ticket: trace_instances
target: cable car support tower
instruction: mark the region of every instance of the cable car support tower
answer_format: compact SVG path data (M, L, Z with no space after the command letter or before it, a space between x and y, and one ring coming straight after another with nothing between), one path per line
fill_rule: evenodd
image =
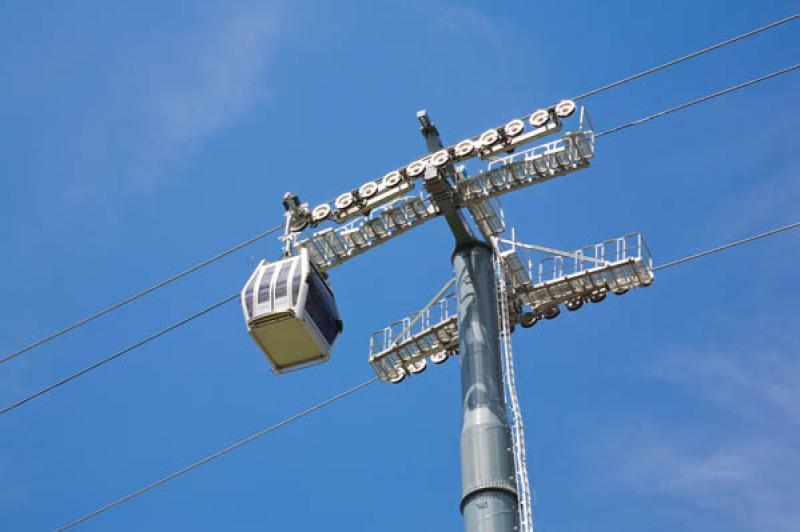
M641 234L633 233L571 251L518 242L514 231L506 238L504 216L495 197L587 168L594 155L594 131L585 108L580 108L578 128L546 143L518 150L540 138L558 133L578 108L573 101L565 100L446 148L425 110L417 114L428 153L416 161L311 209L292 194L285 195L286 229L283 239L284 259L272 263L262 262L242 290L242 305L250 332L277 372L324 361L342 328L326 271L429 220L443 216L454 236L453 267L455 275L423 309L374 333L370 339L369 362L381 382L398 383L425 370L429 361L438 365L456 354L460 355L461 393L463 417L461 435L462 498L460 506L467 532L533 532L532 497L528 479L524 424L517 395L511 335L518 323L523 328L558 317L562 306L573 312L587 303L601 303L609 292L620 295L653 282L653 263ZM477 158L489 165L469 176L463 163ZM320 228L331 221L339 226Z

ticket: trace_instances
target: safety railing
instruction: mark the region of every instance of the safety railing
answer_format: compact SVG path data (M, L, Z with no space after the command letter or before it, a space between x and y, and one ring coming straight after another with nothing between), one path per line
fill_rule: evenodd
M531 265L530 270L531 277L536 284L544 283L589 270L601 269L610 264L631 260L644 261L648 267L652 270L652 258L648 247L640 233L634 232L621 237L582 247L572 253L576 256L550 256L540 260L535 270Z
M624 293L631 289L652 284L654 278L652 255L641 233L630 233L621 237L582 247L565 255L550 254L539 260L528 258L528 271L532 284L518 287L517 294L523 304L536 308L552 307L565 302L578 305L581 300L589 298L596 300L603 297L606 292Z
M360 254L412 228L437 215L438 211L429 198L420 194L403 197L377 208L366 216L362 216L336 228L327 228L314 233L308 238L294 242L295 249L308 248L310 259L319 270L326 270Z
M594 132L590 130L580 130L566 133L562 138L492 161L486 170L457 182L457 188L463 202L469 203L496 196L527 186L540 183L586 167L594 154Z
M456 318L457 314L455 294L449 294L440 300L423 313L416 312L373 333L370 338L370 352L369 361L380 380L398 382L408 374L413 374L425 370L427 358L436 363L444 362L448 356L457 350L458 338Z

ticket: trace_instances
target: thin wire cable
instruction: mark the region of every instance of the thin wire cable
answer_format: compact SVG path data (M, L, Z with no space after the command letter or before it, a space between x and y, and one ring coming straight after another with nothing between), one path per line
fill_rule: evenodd
M160 282L117 303L0 359L1 364L44 344L173 282L253 243L280 229L279 225L255 236L230 249ZM59 530L65 530L197 467L341 398L375 381L375 377L356 387L306 410L247 438L141 489L71 523ZM42 390L1 410L1 415L125 354L152 341L237 298L238 294L229 297L178 322L77 372ZM578 101L648 75L794 20L800 17L799 13L780 20L717 44L657 66L572 98ZM599 133L598 138L692 106L798 69L800 64L787 68L643 118ZM655 271L667 268L798 227L800 223L789 225L655 267Z
M0 358L0 364L4 363L45 344L97 319L145 296L211 264L264 238L283 228L282 224L258 234L239 244L166 279L148 288L134 294L108 307L47 336L25 347Z
M220 302L198 312L173 325L162 330L75 373L27 397L0 410L1 415L61 386L66 383L164 335L236 298L239 294L235 294ZM616 127L597 134L597 138L619 131L692 106L775 77L800 69L800 64L798 64L717 92L663 111ZM86 319L81 323L86 323L99 316L121 306L174 280L213 262L281 228L282 224L260 234L239 245L193 267L127 300ZM52 339L79 326L77 324L48 338ZM0 361L3 362L34 347L29 347ZM745 243L774 233L759 235L739 243ZM789 226L774 231L779 232L790 229L796 226ZM697 256L703 256L720 250L710 250ZM40 345L50 340L46 339L33 345ZM661 265L655 270L667 267L670 265ZM735 243L727 247L732 247L740 244Z
M587 92L572 98L573 102L587 98L624 84L657 72L723 47L729 45L800 18L800 13L798 13L784 18L729 39L697 51L677 58L667 62L640 72L612 83Z
M114 501L67 524L58 529L60 531L69 529L91 518L103 513L163 484L185 474L266 434L272 432L330 404L356 392L363 388L376 382L377 378L373 377L347 390L283 420L193 463ZM657 266L653 270L659 270L675 266L714 253L800 227L800 221L737 241L680 259Z
M685 257L662 264L655 267L653 271L658 271L688 262L735 247L764 238L771 236L800 227L800 222L790 224L743 239L720 246Z
M84 368L79 370L56 382L41 389L36 392L5 407L0 410L0 416L7 413L80 377L154 340L171 332L212 311L238 298L240 294L236 293L177 322L123 349L101 359ZM453 285L456 280L450 279L409 325L394 339L392 345L396 344L413 326L425 311L441 298L445 291Z
M373 377L367 380L276 423L203 458L160 479L134 491L94 511L84 515L57 529L59 531L67 530L89 519L105 512L191 471L263 436L271 432L275 431L348 396L376 382L378 377Z
M189 316L123 349L103 358L80 370L30 395L7 406L0 410L0 415L4 414L21 406L28 402L54 390L75 379L108 363L178 328L183 326L196 319L238 298L238 293L224 299Z
M581 100L608 90L629 82L646 76L723 47L737 42L782 25L800 18L800 13L797 13L755 29L727 40L680 57L609 84L587 92L572 98L573 101ZM524 121L527 120L531 115L527 114L518 118ZM323 203L331 204L335 202L335 197Z
M740 41L777 27L800 18L800 12L752 30L721 42L702 49L640 72L630 76L587 92L572 98L573 101L584 99L606 91L629 82L646 76L668 68L723 47ZM335 197L323 203L334 204ZM526 120L530 115L525 115L521 119Z
M755 79L736 85L702 97L645 117L617 126L599 133L594 137L599 138L649 121L693 106L750 86L791 72L800 69L800 64L796 64Z

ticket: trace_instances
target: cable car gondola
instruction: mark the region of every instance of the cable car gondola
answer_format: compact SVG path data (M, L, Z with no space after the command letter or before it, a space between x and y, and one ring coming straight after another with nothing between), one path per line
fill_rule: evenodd
M329 358L331 347L342 331L342 324L332 290L320 272L310 262L307 249L302 249L301 254L270 263L263 259L245 285L240 296L243 310L249 333L267 357L276 373L325 361Z

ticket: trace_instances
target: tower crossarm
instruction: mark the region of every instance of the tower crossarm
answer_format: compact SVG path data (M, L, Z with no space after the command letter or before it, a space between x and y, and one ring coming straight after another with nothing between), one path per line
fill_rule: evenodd
M466 204L476 203L488 198L497 196L529 186L542 183L554 178L588 167L594 154L594 132L590 130L579 130L566 133L560 138L544 144L497 159L491 162L486 170L460 180L456 184L461 200Z
M330 227L314 233L303 239L295 239L293 246L297 253L302 248L308 248L310 258L319 271L323 271L340 264L373 248L435 217L439 214L439 210L431 201L429 196L421 194L399 198L376 209L367 215L355 219L347 224L334 228Z
M367 251L443 213L441 205L466 206L481 233L487 238L500 235L505 228L501 212L493 202L493 197L527 186L540 183L587 167L594 152L594 136L591 130L580 130L564 134L563 138L490 162L488 170L465 178L463 172L457 172L455 188L451 190L449 182L429 164L424 168L431 174L426 180L426 191L393 199L342 225L319 230L302 239L301 233L296 233L290 238L294 252L306 247L314 264L321 271L327 270ZM432 186L434 182L442 184L441 191ZM449 198L445 202L436 194Z
M573 101L565 100L555 105L540 109L524 117L512 120L504 125L489 129L479 135L468 138L449 146L443 145L436 129L422 110L418 114L430 153L424 155L408 164L341 194L333 200L319 204L312 208L306 205L284 203L291 214L290 232L299 233L309 226L315 228L329 220L341 224L366 214L412 191L418 181L424 181L423 173L426 167L432 163L437 166L461 163L474 159L494 160L503 155L537 140L561 131L566 120L578 109ZM579 128L583 129L585 123L589 124L585 108L581 108Z

